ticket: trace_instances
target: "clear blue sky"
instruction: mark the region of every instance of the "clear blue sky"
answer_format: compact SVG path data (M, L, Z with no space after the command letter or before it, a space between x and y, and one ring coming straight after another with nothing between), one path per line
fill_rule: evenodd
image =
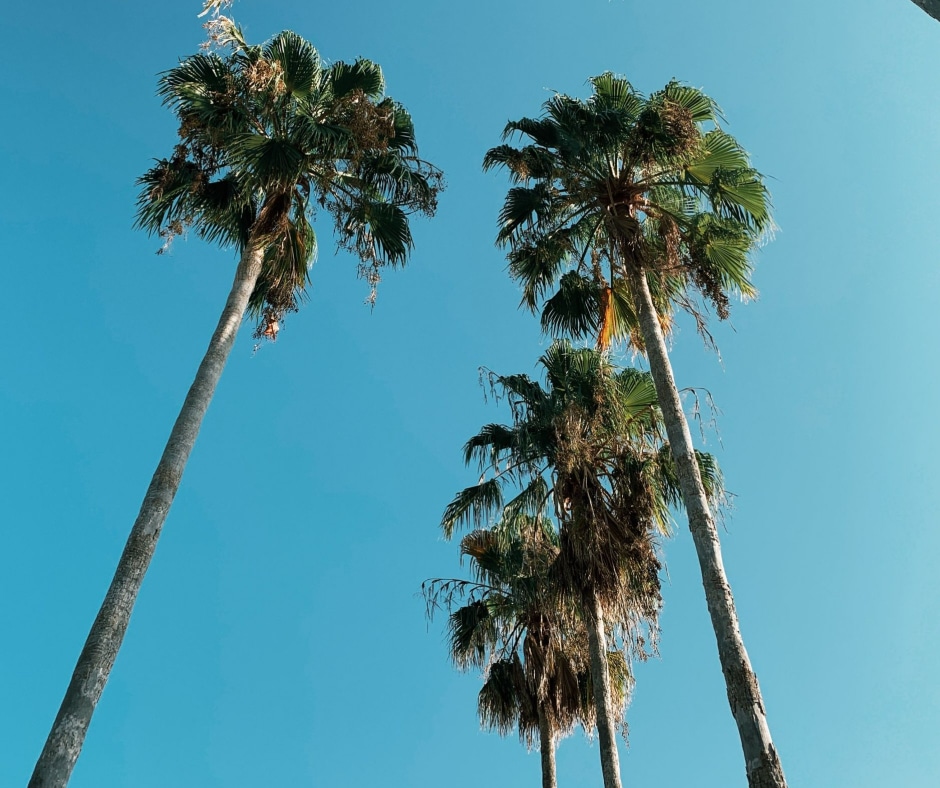
M277 343L253 354L249 330L240 337L209 414L72 781L73 788L196 786L536 786L540 764L515 741L480 732L474 711L478 676L456 674L447 663L440 625L427 626L417 592L423 578L457 572L456 545L441 541L436 523L453 493L473 480L460 463L459 446L481 424L506 415L481 397L476 368L531 372L544 345L492 243L505 179L479 168L508 118L534 114L553 89L584 96L586 77L613 69L647 92L677 76L714 96L772 186L780 232L758 259L759 302L734 308L731 325L716 326L720 362L685 325L674 342L678 384L709 388L720 406L721 443L708 438L738 499L723 544L748 649L761 680L774 736L793 787L933 788L940 783L940 695L935 669L940 646L937 392L940 387L937 180L940 169L940 26L907 0L763 3L750 0L630 0L311 3L237 0L232 12L255 42L290 27L311 40L328 60L368 57L384 65L390 93L412 109L423 154L444 169L449 184L436 220L418 224L412 264L386 276L371 314L352 260L334 253L325 219L309 304L289 320ZM4 545L0 558L0 786L25 785L230 282L233 255L191 240L156 258L158 242L132 230L135 178L175 143L173 121L154 96L156 75L199 45L198 1L51 3L5 7L0 73L3 257L7 315L0 391L0 514ZM668 544L662 657L639 667L629 746L621 751L625 786L744 787L744 772L688 534L682 527ZM577 733L559 747L562 788L600 786L596 745Z

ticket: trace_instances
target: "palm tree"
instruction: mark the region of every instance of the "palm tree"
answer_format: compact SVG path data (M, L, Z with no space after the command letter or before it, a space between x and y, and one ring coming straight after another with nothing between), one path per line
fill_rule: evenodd
M408 214L432 214L441 183L438 171L418 158L410 115L400 104L385 96L381 68L367 60L323 66L315 49L297 34L283 31L263 46L249 46L235 24L221 17L215 39L227 48L191 57L161 76L159 93L178 118L180 140L171 157L159 160L141 179L138 225L169 240L189 228L205 239L236 247L239 259L231 292L156 470L106 596L80 656L61 707L29 784L35 787L66 786L125 633L136 597L204 416L247 309L260 319L258 333L271 336L284 313L297 308L317 245L310 221L317 204L333 216L341 245L353 251L360 259L360 271L374 288L383 267L404 264L412 244Z
M539 360L546 372L547 388L525 375L491 376L495 393L508 399L513 416L512 425L488 424L464 446L466 463L478 462L482 472L481 482L458 493L445 511L442 523L446 537L461 523L480 527L489 516L498 515L504 520L523 514L540 518L551 507L560 524L559 549L550 573L551 586L561 598L560 610L576 610L587 630L589 659L605 788L620 788L612 680L606 655L616 646L642 659L646 652L645 637L654 636L661 602L654 535L668 531L669 507L679 502L675 469L668 447L662 445L655 390L649 375L633 369L615 370L602 352L574 349L566 342L557 342ZM709 455L697 455L710 489L717 496L721 477ZM505 491L515 493L507 502Z
M757 680L745 649L721 557L719 540L663 338L675 306L690 310L707 336L701 302L712 305L720 318L727 317L732 294L750 298L756 292L750 281L750 250L772 227L766 188L737 141L719 127L720 113L713 101L700 91L674 82L645 98L625 80L608 73L592 79L593 95L585 101L558 94L544 104L544 116L509 122L504 136L521 135L532 141L518 149L506 143L487 152L483 168L505 167L514 181L500 215L499 242L509 246L510 273L522 283L524 304L534 310L541 308L543 328L552 333L595 337L600 348L622 337L647 354L699 562L732 712L739 729L750 786L786 786L783 770L772 741Z
M484 672L484 682L478 696L478 712L482 726L505 735L516 729L522 742L531 748L538 740L541 758L543 788L557 788L555 753L557 739L569 734L578 722L590 731L594 725L594 707L589 670L587 634L582 621L560 606L551 581L551 568L559 553L557 532L549 520L518 514L489 529L477 529L461 540L461 556L469 557L472 580L438 579L426 582L423 587L431 615L442 603L450 612L448 623L451 658L459 669L481 668ZM612 677L613 706L623 707L632 680L622 652L608 653Z

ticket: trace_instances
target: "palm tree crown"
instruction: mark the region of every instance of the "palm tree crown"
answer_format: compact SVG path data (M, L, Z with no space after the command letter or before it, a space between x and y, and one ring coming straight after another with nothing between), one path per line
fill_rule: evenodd
M767 190L737 141L718 126L721 114L713 101L697 89L674 82L647 97L638 92L624 79L607 73L592 79L593 94L586 101L558 94L544 104L544 116L509 122L504 137L519 135L532 141L519 148L503 144L487 152L483 168L505 167L513 183L500 214L499 243L509 244L510 273L523 284L523 303L533 311L541 307L543 328L555 335L595 336L603 348L617 338L629 339L642 350L643 341L638 331L638 307L627 277L637 266L645 269L661 319L666 325L675 304L699 313L689 292L698 292L724 318L728 313L730 293L749 298L757 293L750 279L749 253L762 234L772 228Z
M537 742L540 705L548 713L555 733L567 733L578 720L590 727L590 708L585 702L583 689L587 662L585 630L555 604L548 573L558 554L558 534L548 519L518 515L511 524L505 521L492 528L475 530L461 539L460 552L470 562L471 580L432 580L423 587L431 608L442 603L451 611L448 621L451 657L459 669L479 668L487 672L479 698L479 711L482 724L504 734L516 728L522 741L530 746ZM453 610L456 598L464 604Z
M190 227L203 238L244 249L252 238L265 244L264 265L250 301L250 309L269 325L294 308L308 281L308 270L316 252L316 236L310 221L316 205L327 210L334 219L339 243L359 256L360 272L374 289L382 267L402 265L413 243L407 216L411 213L433 214L442 183L439 171L418 157L411 117L402 105L385 96L381 67L367 60L325 66L313 46L295 33L284 31L262 46L248 46L236 24L221 16L220 51L198 53L161 76L159 93L178 118L180 140L169 158L159 160L139 181L138 225L169 239Z
M664 437L651 376L630 367L618 371L602 353L556 341L540 360L545 370L545 386L525 375L491 376L491 383L497 395L507 397L514 423L486 425L464 445L465 462L478 464L482 473L481 482L458 493L446 509L441 523L447 537L462 523L481 527L492 517L511 518L521 514L541 518L550 509L560 523L560 557L553 572L577 603L598 593L603 596L608 611L617 610L623 620L654 621L659 604L658 568L653 537L670 532L670 508L681 504L673 461ZM698 453L699 465L711 495L720 496L721 473L711 455Z
M559 535L549 518L515 514L488 528L475 530L461 539L461 556L469 559L472 579L435 579L422 585L431 615L439 605L450 611L448 626L451 658L459 669L481 668L485 680L478 696L478 713L483 726L505 735L516 729L521 741L529 748L538 743L541 751L543 788L557 788L554 751L558 739L569 734L577 723L590 732L595 727L596 713L590 669L588 633L583 618L564 604L554 582L553 571L559 558ZM629 664L620 650L607 652L614 708L623 708L632 685Z

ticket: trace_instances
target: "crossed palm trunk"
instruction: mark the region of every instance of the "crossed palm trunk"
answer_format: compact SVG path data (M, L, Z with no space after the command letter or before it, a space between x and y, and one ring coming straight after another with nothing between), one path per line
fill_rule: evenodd
M123 640L145 574L156 550L156 545L205 415L235 341L239 327L262 268L264 243L249 242L241 256L232 288L215 331L189 390L147 491L109 588L80 655L63 701L29 783L29 788L63 788L68 782L83 745L87 731Z
M707 606L715 633L730 706L740 735L749 788L787 788L779 757L773 745L757 678L752 668L738 624L732 593L724 569L716 525L708 504L687 421L682 408L658 314L652 298L645 270L637 265L630 274L632 290L638 306L639 323L677 472L680 487L701 571Z

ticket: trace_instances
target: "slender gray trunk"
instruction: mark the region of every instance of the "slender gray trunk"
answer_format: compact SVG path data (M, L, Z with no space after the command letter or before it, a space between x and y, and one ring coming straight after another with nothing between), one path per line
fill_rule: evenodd
M239 263L232 288L216 329L177 419L146 494L109 588L80 655L62 704L30 780L28 788L62 788L67 785L83 744L90 722L116 658L146 571L154 554L157 542L205 414L233 345L249 299L261 270L264 247L249 243Z
M555 735L550 721L544 710L543 704L539 703L539 720L540 750L542 777L542 788L557 788L557 782L555 748Z
M921 8L928 14L936 20L940 21L940 0L913 0L914 3Z
M616 726L611 705L611 684L607 657L608 653L604 614L599 601L595 596L592 609L587 617L590 663L597 722L597 726L604 788L622 788L616 737Z
M687 421L683 412L659 320L644 271L640 269L631 273L631 285L637 301L641 330L679 479L680 486L701 571L707 604L717 641L720 662L725 679L730 706L739 731L745 760L748 783L751 788L786 788L786 782L778 755L773 745L757 678L751 666L740 631L731 590L724 571L718 534L706 497Z

